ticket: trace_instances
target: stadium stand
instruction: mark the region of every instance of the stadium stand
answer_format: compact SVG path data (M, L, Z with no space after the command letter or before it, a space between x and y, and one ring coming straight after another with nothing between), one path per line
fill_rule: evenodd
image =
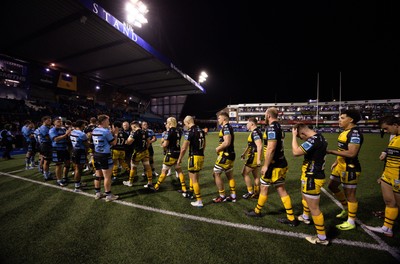
M338 132L338 120L340 109L354 108L359 109L362 115L362 119L359 123L360 128L365 132L371 132L375 133L379 132L378 123L378 119L383 116L390 114L400 116L400 99L386 99L384 100L345 101L341 102L337 101L329 102L316 102L278 103L241 104L229 105L224 109L230 113L230 122L236 129L245 131L246 127L246 123L249 117L256 117L261 125L265 125L264 117L264 113L267 108L273 106L278 108L279 112L279 119L282 120L282 127L287 130L294 124L300 121L312 125L320 130L327 132Z

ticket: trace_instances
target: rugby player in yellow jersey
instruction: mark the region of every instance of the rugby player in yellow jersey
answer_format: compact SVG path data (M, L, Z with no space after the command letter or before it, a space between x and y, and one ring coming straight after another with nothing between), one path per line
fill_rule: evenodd
M204 161L204 152L206 144L205 132L196 125L195 125L193 116L186 116L184 120L184 125L187 130L185 134L185 139L178 159L177 164L180 165L183 157L189 148L188 164L188 168L190 180L190 185L193 189L194 195L197 201L191 202L191 205L197 207L202 208L203 204L200 190L199 179L199 172L203 169Z
M335 226L340 230L350 230L355 228L356 215L358 210L358 203L356 196L357 185L361 174L361 165L358 156L360 150L363 143L363 134L356 125L361 119L361 115L359 111L355 109L347 109L342 111L339 117L339 127L344 130L338 135L338 145L337 150L327 150L327 154L332 154L337 156L336 160L331 166L331 170L332 170L328 187L342 205L344 209L335 217L339 218L343 218L347 217L347 221ZM343 190L339 189L340 184L343 188Z
M166 122L165 126L166 128L166 132L163 137L161 145L164 150L164 156L162 168L161 173L154 187L157 191L161 184L165 179L169 170L170 170L172 166L174 167L176 172L178 172L181 185L181 189L179 191L184 194L187 190L186 188L185 177L182 170L181 166L176 163L179 157L181 149L180 147L180 143L182 135L181 136L181 131L177 129L177 121L175 117L169 117Z
M298 222L294 215L290 196L285 187L286 176L288 169L288 164L284 154L284 139L285 135L278 120L278 109L274 107L269 107L265 113L265 118L267 126L263 136L264 142L264 163L261 168L260 189L260 193L256 207L252 210L246 212L246 215L250 217L260 217L262 208L266 203L268 199L269 188L271 185L275 187L280 197L286 212L286 218L278 218L278 222L292 226L296 226Z
M131 124L131 128L132 130L130 135L126 142L127 145L133 144L133 151L131 159L131 166L130 173L128 181L123 181L124 186L132 187L133 185L134 178L136 174L138 165L141 162L145 169L145 175L146 173L148 183L144 187L154 191L152 173L149 159L150 159L148 148L150 141L146 132L142 130L139 122L133 121Z
M218 197L214 198L213 201L214 203L229 202L236 202L236 184L233 173L234 162L236 157L234 147L234 132L233 128L229 123L229 114L226 112L220 112L217 117L218 122L221 127L219 134L219 144L215 150L218 156L214 166L214 171L213 176L219 193ZM221 176L224 171L229 183L230 191L230 196L226 196L225 192L224 183Z
M129 175L130 168L127 162L126 161L126 145L125 143L129 136L129 134L125 133L122 128L122 122L118 121L113 122L114 127L118 127L119 129L118 131L116 144L112 146L112 157L114 165L113 164L112 175L112 182L114 183L117 181L118 171L120 167L124 169Z
M307 241L313 244L320 244L325 246L329 244L326 233L323 214L320 209L320 199L321 187L323 187L325 183L325 163L326 151L328 143L322 135L309 128L305 123L297 123L292 129L292 152L295 157L304 155L304 159L301 171L301 188L302 194L303 214L297 217L298 220L306 224L310 224L310 213L318 236L309 236L305 237ZM297 137L304 141L300 146L297 142Z
M382 175L379 180L380 185L384 202L385 202L384 221L383 225L378 227L366 226L369 230L383 234L389 237L393 237L393 229L394 223L399 214L400 202L400 118L393 116L386 116L380 119L380 126L384 131L392 136L386 151L387 155L386 156L384 169Z
M153 143L158 140L157 139L155 133L152 129L149 128L149 125L147 121L142 121L141 126L143 130L147 133L150 140L149 150L150 160L149 160L152 171L153 177L155 177L159 176L157 172L155 171L154 160L154 149L152 143ZM145 176L145 173L143 173L142 176ZM144 170L145 172L145 169Z
M242 159L246 161L243 167L242 171L242 175L244 179L245 183L247 187L247 192L242 196L244 199L253 198L258 198L260 190L260 169L262 157L262 148L263 144L262 141L263 137L261 129L257 127L257 119L253 117L248 119L247 128L250 132L247 140L248 144L245 150L241 156ZM254 180L254 186L250 177L250 173L252 173Z

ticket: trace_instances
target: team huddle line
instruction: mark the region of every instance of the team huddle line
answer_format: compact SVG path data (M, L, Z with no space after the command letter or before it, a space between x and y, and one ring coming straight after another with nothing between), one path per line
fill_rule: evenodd
M180 191L184 197L192 198L191 206L200 208L204 206L201 194L200 174L204 165L204 152L206 145L206 132L196 125L193 116L185 116L182 130L174 117L169 117L166 121L161 143L164 153L161 172L158 176L154 169L154 151L151 144L156 140L154 132L148 128L147 122L114 122L111 126L109 116L103 114L91 119L90 125L83 120L77 120L68 127L64 125L61 118L51 119L50 115L42 118L42 125L35 129L33 122L28 121L21 130L29 146L26 156L26 169L33 169L36 147L40 155L39 169L43 174L44 180L52 180L53 176L49 169L50 161L55 164L54 175L58 186L66 186L69 167L73 163L75 192L82 192L81 174L85 166L91 166L95 172L94 179L95 199L105 198L107 202L116 200L120 197L111 192L111 185L120 168L125 169L130 178L122 184L131 188L137 177L138 166L143 166L147 183L143 186L152 192L156 192L174 167L181 186ZM363 141L363 135L356 125L362 117L356 109L344 109L339 115L339 126L342 130L338 137L338 145L336 149L328 149L328 144L323 135L301 122L292 127L292 154L296 157L303 156L303 164L301 170L301 187L303 211L301 215L295 216L293 211L291 198L285 187L285 182L288 164L285 156L283 142L285 136L278 119L278 110L274 107L269 107L265 113L266 128L263 133L258 126L256 118L249 118L247 124L249 133L246 150L239 156L246 162L241 172L248 191L242 197L246 199L252 198L257 199L257 203L253 209L245 212L248 217L261 217L261 212L268 199L269 187L273 186L279 195L286 212L286 217L278 219L278 222L294 227L301 223L308 225L314 224L317 235L305 237L307 241L313 244L328 245L329 241L326 234L324 216L319 207L321 189L326 182L325 171L325 155L336 155L336 160L331 166L328 188L342 205L342 211L335 217L347 220L335 227L340 230L353 230L356 226L358 203L356 196L357 185L361 172L361 165L358 157ZM385 220L382 227L366 227L370 230L392 238L394 222L398 216L398 210L400 202L399 177L400 152L399 121L397 117L390 116L380 119L380 125L382 130L392 135L387 150L380 158L386 162L380 182L385 204ZM215 150L217 156L212 174L219 194L213 199L213 203L236 202L236 183L232 173L236 157L234 128L229 124L229 114L221 111L217 116L219 126L219 143ZM187 151L187 169L189 176L189 186L187 186L181 164ZM225 190L223 173L226 177L229 191Z

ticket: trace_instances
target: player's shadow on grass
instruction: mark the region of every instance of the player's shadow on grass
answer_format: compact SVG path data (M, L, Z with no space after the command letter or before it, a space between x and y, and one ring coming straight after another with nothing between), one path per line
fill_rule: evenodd
M334 239L338 237L339 237L340 233L340 230L337 229L335 225L331 226L328 226L326 230L326 234L329 239Z

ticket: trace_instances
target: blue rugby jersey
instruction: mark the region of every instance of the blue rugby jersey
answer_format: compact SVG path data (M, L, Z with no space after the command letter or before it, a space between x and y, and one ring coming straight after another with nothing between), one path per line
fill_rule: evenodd
M85 144L84 146L84 141L87 141L87 136L83 131L79 130L73 130L70 135L70 139L73 147L73 149L86 149Z
M100 127L96 127L93 131L92 133L92 137L93 143L95 147L95 152L100 153L106 154L107 153L111 153L111 146L110 142L114 141L114 137L110 130L105 128Z
M64 138L58 141L55 141L54 138L60 136L67 134L66 133L66 128L63 127L59 128L53 127L49 130L49 134L52 141L52 144L53 150L67 150L68 148L68 144L67 138Z

